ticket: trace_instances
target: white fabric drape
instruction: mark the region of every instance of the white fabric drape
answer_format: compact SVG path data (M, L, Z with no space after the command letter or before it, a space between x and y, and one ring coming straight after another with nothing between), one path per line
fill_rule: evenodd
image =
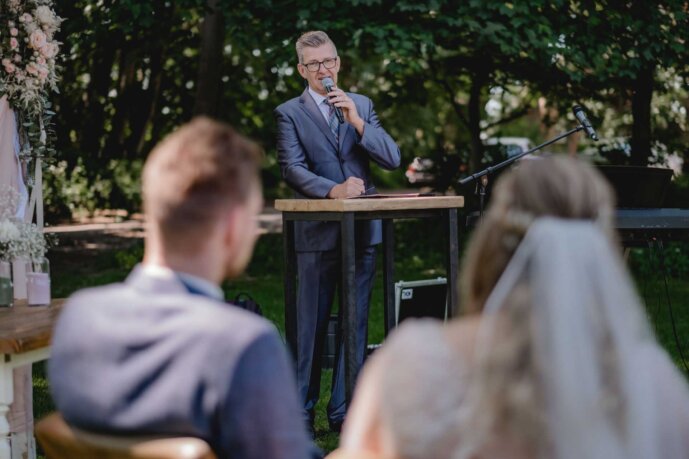
M16 120L14 112L10 107L5 95L0 100L0 190L7 186L15 190L19 193L20 199L16 211L15 217L24 221L28 200L28 193L23 179L23 175L18 156L20 149Z
M28 192L24 180L18 155L20 151L19 137L15 114L9 105L7 97L3 96L0 100L0 190L4 190L9 187L17 192L20 197L14 217L20 220L31 221L34 212L27 212ZM14 451L23 454L33 450L33 435L32 370L31 365L13 369L14 391L14 400L7 415L13 437ZM24 277L15 275L15 283L23 283Z

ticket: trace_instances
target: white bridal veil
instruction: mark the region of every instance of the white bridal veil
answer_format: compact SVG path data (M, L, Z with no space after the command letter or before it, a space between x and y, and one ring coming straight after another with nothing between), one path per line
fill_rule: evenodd
M548 430L548 456L560 459L595 459L672 458L687 457L685 434L687 425L667 415L661 402L672 394L663 393L668 377L680 403L687 401L687 389L682 379L652 337L630 278L618 254L596 222L540 218L533 222L487 301L478 342L478 360L484 359L501 337L497 330L500 312L510 309L510 298L516 287L526 285L530 294L528 317L532 353L543 398L545 422Z

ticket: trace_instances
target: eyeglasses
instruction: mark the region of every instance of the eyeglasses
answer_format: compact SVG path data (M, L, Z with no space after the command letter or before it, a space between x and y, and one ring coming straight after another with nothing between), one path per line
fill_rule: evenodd
M303 65L311 72L316 72L320 69L321 63L325 69L330 69L334 68L337 62L338 57L337 56L333 58L327 58L322 61L310 62Z

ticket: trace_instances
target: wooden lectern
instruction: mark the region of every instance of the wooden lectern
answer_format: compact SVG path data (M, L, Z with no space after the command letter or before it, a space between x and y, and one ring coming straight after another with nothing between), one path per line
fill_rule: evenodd
M355 249L355 220L383 220L384 311L386 335L394 326L395 314L393 269L394 265L394 220L410 218L441 218L447 232L447 254L448 302L451 310L457 303L457 280L459 257L458 227L457 210L465 204L462 196L418 196L414 197L372 197L349 199L288 199L275 201L275 208L283 214L285 313L285 324L287 343L296 358L296 319L297 315L296 280L297 271L294 232L294 222L300 220L337 221L341 225L341 272L340 305L342 317L341 331L344 338L345 366L345 387L347 402L351 401L357 374L355 342L356 316Z

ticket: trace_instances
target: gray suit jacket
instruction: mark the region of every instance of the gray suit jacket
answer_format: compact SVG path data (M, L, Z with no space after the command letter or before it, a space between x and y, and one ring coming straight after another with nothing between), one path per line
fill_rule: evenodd
M390 170L398 167L400 163L400 152L398 146L382 127L369 98L355 93L346 93L355 103L359 115L365 122L364 134L360 137L354 128L346 122L339 126L339 143L335 138L307 88L301 95L278 106L275 111L278 127L277 145L278 157L283 177L289 186L295 190L297 198L326 198L332 187L353 176L363 179L369 194L376 194L369 171L371 159L382 168ZM301 251L333 250L338 245L339 227L337 222L298 222L295 226L296 238L296 250ZM357 244L364 246L378 244L382 238L380 221L357 222L356 234Z
M153 277L136 268L124 283L81 291L70 298L56 325L49 368L51 389L56 405L68 423L89 431L129 434L191 435L207 440L219 458L286 458L303 459L311 456L310 446L298 406L294 378L285 349L274 326L262 318L233 306L203 296L190 294L179 280Z

